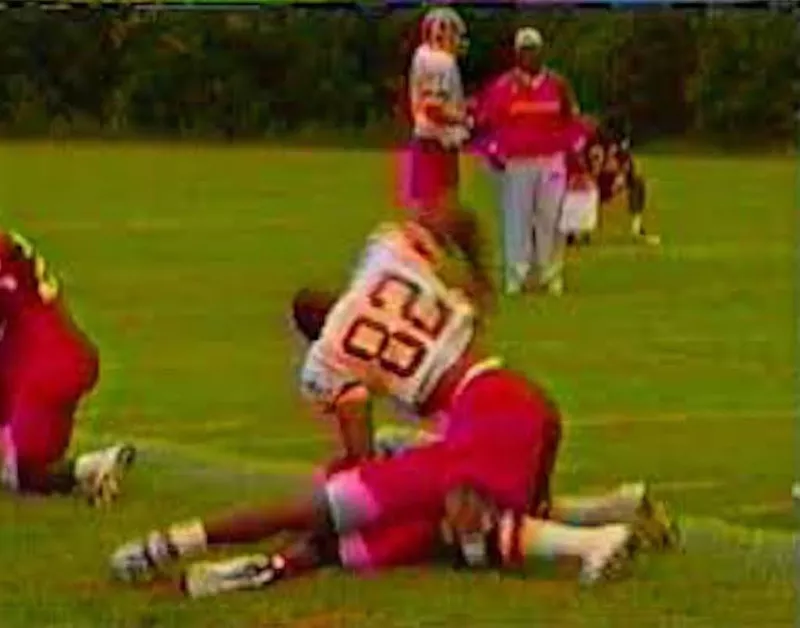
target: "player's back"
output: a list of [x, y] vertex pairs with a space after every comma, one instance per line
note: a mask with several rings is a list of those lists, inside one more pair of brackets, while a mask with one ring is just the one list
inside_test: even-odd
[[329, 314], [320, 339], [312, 346], [304, 373], [304, 385], [324, 389], [327, 397], [350, 385], [362, 384], [374, 393], [387, 395], [409, 406], [416, 407], [423, 403], [444, 374], [464, 353], [474, 336], [474, 311], [468, 300], [459, 293], [449, 288], [439, 279], [423, 245], [416, 241], [404, 227], [392, 227], [381, 231], [372, 237], [350, 287]]

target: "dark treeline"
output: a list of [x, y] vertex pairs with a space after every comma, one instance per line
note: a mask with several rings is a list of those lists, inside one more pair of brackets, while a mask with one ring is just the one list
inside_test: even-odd
[[[107, 9], [62, 11], [10, 10], [0, 13], [0, 134], [30, 137], [53, 135], [110, 136], [267, 137], [282, 134], [371, 130], [386, 138], [401, 132], [404, 75], [415, 40], [421, 9], [382, 11], [348, 8], [314, 10], [285, 7], [234, 13], [173, 11], [123, 12]], [[471, 45], [463, 64], [467, 87], [473, 87], [507, 63], [513, 30], [522, 25], [535, 25], [546, 37], [550, 64], [571, 78], [586, 111], [601, 115], [613, 114], [628, 120], [638, 141], [688, 137], [717, 143], [788, 144], [794, 137], [797, 46], [792, 15], [757, 10], [558, 10], [466, 8], [462, 12], [469, 25]]]

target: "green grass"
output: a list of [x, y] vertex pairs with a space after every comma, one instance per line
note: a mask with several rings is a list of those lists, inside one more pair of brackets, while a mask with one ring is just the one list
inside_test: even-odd
[[[109, 512], [94, 512], [78, 501], [0, 498], [0, 622], [1, 628], [34, 627], [116, 628], [197, 627], [398, 628], [410, 626], [684, 627], [791, 626], [794, 612], [791, 484], [794, 436], [794, 163], [780, 158], [653, 157], [645, 161], [664, 247], [660, 251], [639, 249], [617, 238], [583, 252], [569, 267], [570, 292], [562, 300], [528, 299], [502, 302], [491, 331], [501, 354], [549, 386], [562, 404], [568, 425], [555, 488], [562, 491], [601, 488], [627, 478], [649, 477], [686, 521], [687, 554], [642, 558], [631, 580], [593, 591], [580, 591], [567, 576], [547, 568], [525, 580], [412, 569], [369, 580], [330, 573], [269, 591], [190, 603], [166, 593], [131, 589], [108, 582], [106, 556], [122, 540], [173, 520], [286, 493], [326, 450], [326, 439], [299, 402], [294, 379], [299, 355], [286, 330], [285, 303], [297, 286], [343, 281], [370, 227], [391, 213], [391, 161], [380, 153], [168, 146], [21, 143], [0, 147], [0, 222], [20, 229], [34, 239], [64, 277], [73, 310], [102, 348], [102, 383], [82, 415], [75, 446], [90, 447], [125, 437], [141, 445], [143, 453], [122, 501]], [[494, 229], [492, 188], [479, 171], [468, 175], [465, 192]]]

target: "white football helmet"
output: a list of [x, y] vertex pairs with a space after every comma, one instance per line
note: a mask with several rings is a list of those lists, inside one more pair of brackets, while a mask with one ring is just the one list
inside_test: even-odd
[[434, 48], [444, 50], [453, 54], [464, 53], [468, 44], [466, 24], [457, 12], [449, 7], [438, 7], [427, 12], [422, 21], [422, 41]]

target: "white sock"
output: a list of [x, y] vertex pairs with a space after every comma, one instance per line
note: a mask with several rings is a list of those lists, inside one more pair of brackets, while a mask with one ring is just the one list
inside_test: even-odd
[[207, 548], [207, 536], [202, 522], [199, 519], [171, 526], [167, 531], [166, 535], [169, 541], [181, 557], [198, 554], [204, 552]]
[[624, 485], [614, 491], [600, 496], [588, 496], [584, 497], [568, 496], [555, 498], [550, 513], [551, 518], [558, 521], [575, 525], [599, 525], [613, 523], [628, 523], [634, 520], [636, 513], [636, 509], [641, 502], [642, 496], [642, 490], [641, 485]]
[[100, 455], [102, 455], [105, 450], [99, 450], [79, 455], [75, 460], [74, 471], [75, 478], [79, 481], [83, 481], [87, 479], [97, 465]]
[[642, 218], [641, 214], [635, 214], [632, 219], [631, 230], [634, 235], [641, 235], [643, 226]]
[[[541, 557], [550, 559], [560, 557], [569, 557], [582, 558], [596, 547], [600, 537], [603, 533], [603, 528], [582, 528], [544, 520], [535, 519], [528, 517], [523, 521], [519, 539], [519, 547], [520, 553], [524, 558]], [[508, 538], [504, 537], [503, 541], [508, 542]]]

